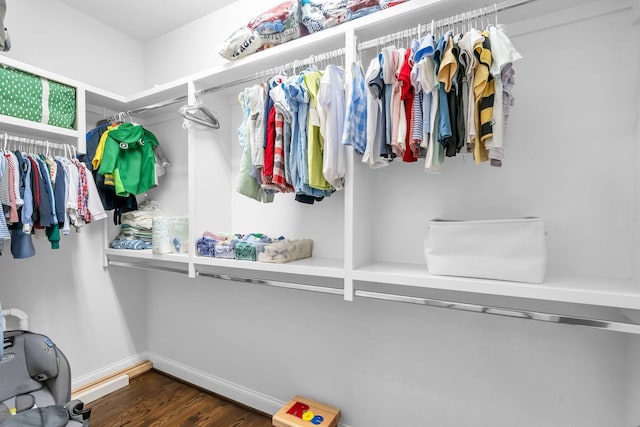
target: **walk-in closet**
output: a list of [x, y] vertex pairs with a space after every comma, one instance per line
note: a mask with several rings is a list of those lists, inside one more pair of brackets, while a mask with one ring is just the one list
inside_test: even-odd
[[[340, 426], [351, 427], [513, 427], [637, 427], [640, 421], [640, 0], [508, 0], [490, 4], [477, 0], [374, 1], [380, 10], [233, 60], [221, 56], [231, 34], [282, 1], [254, 2], [238, 0], [207, 9], [197, 1], [169, 2], [176, 9], [171, 23], [164, 23], [159, 3], [85, 0], [8, 0], [4, 25], [11, 39], [11, 49], [0, 53], [0, 67], [20, 70], [76, 92], [71, 126], [0, 114], [0, 148], [7, 158], [17, 151], [32, 159], [49, 158], [62, 167], [71, 162], [93, 186], [91, 163], [102, 132], [113, 123], [137, 133], [128, 144], [157, 145], [153, 180], [132, 190], [124, 179], [115, 204], [79, 211], [77, 221], [60, 228], [56, 244], [45, 231], [29, 234], [27, 253], [14, 250], [9, 232], [0, 257], [0, 303], [3, 309], [18, 309], [27, 314], [29, 329], [51, 337], [70, 361], [72, 390], [78, 390], [147, 360], [157, 370], [271, 416], [294, 396], [301, 395], [340, 409]], [[288, 81], [308, 82], [314, 73], [339, 76], [344, 106], [321, 107], [317, 127], [323, 136], [317, 153], [336, 155], [334, 164], [320, 162], [328, 187], [298, 175], [313, 163], [292, 145], [274, 146], [272, 184], [255, 187], [255, 135], [272, 131], [258, 125], [249, 98], [271, 84], [290, 96]], [[451, 71], [448, 82], [472, 99], [451, 98], [448, 84], [413, 95], [401, 108], [404, 125], [390, 129], [393, 118], [359, 122], [361, 139], [324, 137], [337, 128], [343, 136], [345, 111], [361, 105], [369, 116], [385, 99], [368, 102], [377, 73], [411, 49], [433, 58], [437, 83], [441, 61], [483, 61], [491, 47], [479, 43], [464, 51], [465, 35], [476, 37], [480, 28], [513, 48], [506, 68], [486, 66], [486, 77], [497, 90], [475, 104], [473, 80]], [[477, 258], [484, 263], [493, 244], [504, 237], [499, 230], [483, 240], [460, 238], [451, 259], [431, 252], [435, 227], [467, 221], [515, 220], [528, 224], [533, 217], [544, 227], [540, 241], [524, 241], [527, 254], [541, 244], [540, 271], [521, 280], [512, 256], [490, 269], [489, 275], [437, 273], [432, 261], [458, 272], [469, 266], [455, 258], [474, 244]], [[254, 248], [254, 261], [215, 255], [205, 236], [273, 237], [268, 243], [312, 241], [312, 253], [284, 262], [262, 259]], [[179, 223], [181, 234], [161, 253], [120, 236], [151, 236], [151, 217], [169, 218], [164, 227]], [[413, 139], [417, 124], [447, 107], [458, 114], [446, 130], [439, 114], [434, 128]], [[287, 99], [276, 107], [276, 121], [297, 122], [299, 109]], [[486, 109], [489, 101], [500, 120], [467, 118], [469, 106]], [[383, 125], [390, 136], [389, 151], [357, 144], [373, 144]], [[493, 135], [484, 153], [469, 132], [484, 133], [491, 123]], [[121, 178], [105, 150], [103, 172]], [[320, 128], [331, 108], [341, 108], [334, 124]], [[411, 84], [413, 63], [395, 76]], [[366, 2], [302, 0], [329, 6]], [[301, 132], [299, 124], [285, 129], [285, 139]], [[7, 316], [6, 329], [19, 329], [18, 319]], [[515, 270], [516, 280], [491, 273]], [[436, 42], [450, 37], [453, 53]], [[434, 74], [433, 64], [420, 72]]]

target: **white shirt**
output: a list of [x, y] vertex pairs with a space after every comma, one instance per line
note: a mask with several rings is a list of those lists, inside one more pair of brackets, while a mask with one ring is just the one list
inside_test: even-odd
[[90, 172], [83, 163], [80, 167], [84, 167], [86, 171], [86, 175], [88, 187], [88, 209], [91, 215], [91, 222], [101, 220], [107, 218], [106, 212], [104, 208], [99, 194], [91, 172]]
[[494, 120], [492, 130], [493, 136], [485, 141], [485, 148], [490, 149], [501, 148], [504, 146], [503, 125], [504, 120], [503, 103], [503, 87], [501, 77], [501, 71], [506, 64], [512, 63], [522, 58], [522, 56], [514, 47], [510, 40], [506, 35], [502, 26], [492, 26], [489, 27], [489, 38], [491, 42], [491, 46], [492, 62], [490, 72], [494, 77], [495, 92], [493, 110]]
[[345, 102], [344, 81], [345, 75], [344, 70], [333, 64], [329, 64], [326, 68], [320, 82], [318, 96], [317, 108], [320, 119], [320, 132], [324, 140], [323, 155], [323, 174], [328, 183], [337, 190], [343, 189], [346, 170], [346, 150], [342, 142], [342, 136], [344, 128], [344, 118], [346, 109]]
[[388, 160], [380, 156], [381, 145], [384, 137], [381, 133], [382, 129], [378, 129], [378, 123], [380, 122], [382, 114], [382, 100], [377, 97], [371, 90], [369, 83], [377, 77], [380, 72], [380, 64], [379, 57], [376, 55], [372, 60], [365, 76], [365, 82], [367, 90], [367, 141], [365, 151], [361, 162], [368, 164], [372, 168], [378, 168], [388, 166]]

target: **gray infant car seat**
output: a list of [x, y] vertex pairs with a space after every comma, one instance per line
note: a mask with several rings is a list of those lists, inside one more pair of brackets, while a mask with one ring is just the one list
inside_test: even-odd
[[39, 427], [68, 426], [78, 427], [89, 426], [90, 409], [85, 411], [80, 400], [71, 401], [71, 375], [68, 361], [60, 349], [46, 336], [25, 331], [5, 331], [3, 342], [4, 355], [0, 361], [0, 427], [27, 426]]

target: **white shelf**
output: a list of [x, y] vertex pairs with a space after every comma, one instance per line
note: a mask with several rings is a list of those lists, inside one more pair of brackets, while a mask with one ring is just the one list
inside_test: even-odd
[[189, 258], [188, 254], [153, 254], [151, 250], [140, 250], [116, 249], [108, 248], [106, 251], [106, 255], [108, 259], [112, 260], [117, 258], [119, 260], [128, 260], [132, 262], [137, 262], [145, 260], [154, 261], [158, 261], [179, 263], [188, 264], [189, 262]]
[[229, 268], [252, 271], [260, 271], [298, 275], [335, 278], [341, 279], [345, 277], [344, 273], [343, 260], [338, 259], [320, 258], [313, 257], [287, 263], [268, 263], [256, 261], [249, 261], [203, 257], [194, 257], [194, 264], [199, 265]]
[[53, 142], [71, 143], [75, 145], [78, 141], [80, 134], [79, 130], [63, 128], [10, 116], [0, 115], [0, 130], [13, 134], [33, 138], [47, 139]]
[[376, 263], [355, 270], [352, 276], [354, 280], [403, 286], [444, 290], [468, 292], [490, 295], [516, 297], [561, 302], [584, 304], [629, 309], [640, 309], [640, 284], [626, 280], [599, 278], [583, 278], [573, 277], [561, 278], [551, 277], [542, 284], [533, 284], [503, 281], [430, 275], [425, 265], [418, 264]]
[[[181, 97], [185, 97], [183, 104], [187, 102], [186, 101], [188, 78], [185, 78], [167, 83], [141, 92], [126, 98], [126, 103], [127, 109], [131, 110], [152, 105]], [[178, 107], [176, 105], [175, 109], [177, 114]]]

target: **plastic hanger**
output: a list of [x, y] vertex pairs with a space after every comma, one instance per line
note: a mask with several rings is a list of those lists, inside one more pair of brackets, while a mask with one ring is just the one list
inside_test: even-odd
[[[214, 115], [205, 104], [199, 103], [194, 105], [184, 105], [179, 109], [179, 113], [186, 119], [205, 126], [216, 129], [220, 127], [218, 119]], [[202, 113], [199, 116], [198, 113]]]

